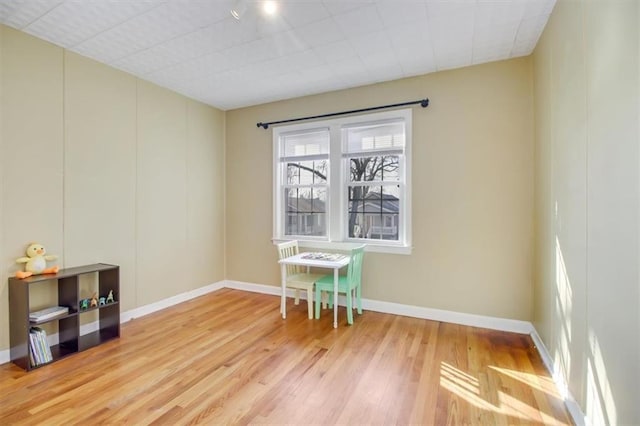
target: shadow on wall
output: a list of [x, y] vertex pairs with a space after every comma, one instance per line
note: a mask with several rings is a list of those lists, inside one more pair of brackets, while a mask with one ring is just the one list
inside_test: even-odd
[[[554, 297], [555, 301], [555, 314], [560, 323], [555, 329], [561, 333], [556, 337], [554, 355], [554, 377], [559, 384], [562, 397], [566, 399], [568, 395], [568, 387], [567, 382], [570, 376], [572, 365], [571, 351], [572, 335], [573, 293], [569, 276], [558, 236], [555, 238], [555, 256], [556, 268]], [[598, 425], [612, 425], [617, 424], [617, 412], [605, 365], [599, 345], [597, 337], [593, 331], [589, 330], [588, 342], [584, 356], [586, 360], [586, 382], [583, 382], [585, 399], [583, 409], [586, 416], [591, 424]]]
[[589, 350], [587, 356], [587, 373], [585, 411], [586, 416], [589, 418], [591, 424], [613, 425], [617, 424], [617, 413], [615, 404], [601, 351], [599, 345], [597, 337], [591, 329], [589, 332]]
[[553, 357], [554, 369], [553, 374], [560, 386], [560, 390], [562, 397], [566, 399], [568, 392], [568, 383], [571, 373], [572, 364], [571, 351], [572, 335], [573, 293], [566, 265], [560, 244], [559, 238], [556, 234], [555, 243], [555, 268], [556, 266], [554, 300], [555, 318], [561, 322], [554, 327], [556, 331], [555, 340]]

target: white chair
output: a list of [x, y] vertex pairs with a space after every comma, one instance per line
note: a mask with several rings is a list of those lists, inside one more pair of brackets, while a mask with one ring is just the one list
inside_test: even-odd
[[[286, 279], [286, 287], [291, 288], [295, 290], [295, 304], [299, 305], [299, 290], [307, 290], [308, 315], [309, 319], [313, 319], [313, 294], [315, 281], [323, 276], [323, 274], [315, 274], [309, 273], [309, 268], [296, 265], [286, 265], [286, 277], [281, 277]], [[296, 240], [278, 244], [278, 249], [279, 259], [283, 259], [298, 254], [298, 242]]]

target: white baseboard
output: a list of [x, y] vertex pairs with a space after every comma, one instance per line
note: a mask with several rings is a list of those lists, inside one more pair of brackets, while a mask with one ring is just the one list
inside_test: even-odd
[[579, 405], [569, 390], [566, 382], [559, 371], [536, 329], [532, 326], [531, 336], [545, 366], [550, 374], [557, 388], [574, 423], [578, 426], [585, 426], [589, 423], [585, 415], [582, 411]]
[[[121, 313], [120, 318], [120, 324], [125, 323], [132, 320], [178, 304], [224, 288], [224, 280], [216, 283], [211, 284], [186, 292], [146, 305]], [[98, 330], [99, 325], [98, 321], [85, 324], [80, 327], [80, 335], [84, 335]]]
[[[229, 280], [225, 280], [223, 285], [227, 288], [252, 292], [280, 296], [281, 292], [281, 287], [269, 285], [250, 283], [238, 281]], [[293, 294], [293, 290], [289, 289], [288, 288], [287, 293], [288, 296]], [[306, 294], [302, 297], [306, 299]]]
[[[533, 328], [530, 322], [449, 311], [401, 304], [368, 299], [362, 298], [362, 305], [363, 309], [373, 311], [392, 314], [457, 324], [525, 334], [530, 334]], [[275, 295], [281, 295], [281, 288], [276, 286], [235, 281], [227, 280], [224, 287], [240, 290]], [[344, 296], [340, 296], [338, 304], [342, 306], [347, 305]], [[306, 300], [306, 294], [301, 291], [301, 298]], [[291, 298], [293, 291], [288, 289], [287, 293]]]
[[363, 309], [379, 312], [412, 317], [462, 325], [523, 334], [530, 334], [532, 327], [531, 322], [494, 317], [457, 312], [388, 302], [366, 299], [362, 299]]
[[224, 281], [220, 281], [212, 284], [189, 291], [143, 306], [121, 313], [121, 323], [125, 323], [135, 318], [143, 316], [195, 298], [220, 289], [225, 288]]

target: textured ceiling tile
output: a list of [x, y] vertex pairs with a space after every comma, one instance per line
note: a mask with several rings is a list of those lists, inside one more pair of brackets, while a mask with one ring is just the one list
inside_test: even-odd
[[400, 50], [403, 46], [410, 45], [426, 45], [431, 43], [429, 27], [423, 22], [419, 23], [403, 24], [387, 28], [386, 30], [389, 38], [395, 48]]
[[351, 57], [358, 55], [350, 42], [346, 40], [340, 40], [340, 41], [326, 45], [318, 46], [313, 48], [314, 52], [321, 58], [328, 63]]
[[546, 16], [550, 15], [555, 5], [555, 0], [529, 0], [525, 2], [524, 9], [524, 17]]
[[513, 44], [504, 44], [502, 45], [483, 46], [478, 48], [474, 48], [473, 55], [472, 63], [476, 64], [499, 60], [509, 54], [513, 48]]
[[473, 45], [474, 49], [482, 46], [507, 45], [512, 46], [515, 41], [519, 26], [519, 22], [511, 22], [509, 23], [490, 27], [480, 28], [476, 27], [473, 38]]
[[437, 71], [433, 57], [431, 56], [432, 60], [426, 60], [423, 58], [418, 59], [415, 57], [405, 57], [399, 58], [400, 63], [405, 77], [420, 75]]
[[521, 1], [517, 1], [499, 2], [494, 1], [490, 2], [479, 2], [476, 8], [475, 19], [475, 28], [490, 27], [496, 25], [500, 25], [506, 22], [516, 22], [522, 19], [524, 11], [524, 3]]
[[250, 14], [242, 17], [239, 21], [234, 19], [239, 27], [243, 27], [248, 30], [255, 31], [260, 36], [267, 36], [290, 30], [291, 30], [291, 27], [283, 17], [279, 15], [278, 16], [268, 17], [260, 13], [256, 14]]
[[292, 28], [296, 28], [318, 21], [329, 18], [330, 14], [322, 2], [306, 2], [304, 3], [287, 3], [285, 6], [281, 7], [282, 15], [284, 19]]
[[381, 2], [377, 3], [378, 12], [385, 26], [394, 26], [399, 24], [412, 23], [419, 21], [425, 22], [427, 11], [425, 3], [418, 1], [411, 2], [407, 1], [400, 2], [394, 1], [389, 1], [387, 2]]
[[440, 70], [459, 67], [471, 64], [475, 7], [468, 7], [467, 3], [459, 2], [454, 3], [428, 2], [427, 6], [429, 29], [436, 67]]
[[277, 34], [265, 39], [269, 48], [274, 50], [278, 56], [285, 56], [300, 51], [307, 50], [310, 46], [301, 38], [297, 32], [291, 31]]
[[208, 27], [170, 40], [165, 43], [159, 44], [144, 51], [144, 53], [155, 54], [170, 58], [175, 63], [185, 62], [198, 57], [226, 48], [231, 46], [216, 43], [217, 38], [215, 36], [214, 27]]
[[369, 70], [375, 69], [379, 69], [392, 67], [398, 69], [398, 61], [395, 54], [393, 50], [382, 50], [377, 52], [366, 55], [361, 55], [360, 58], [365, 67]]
[[311, 47], [320, 46], [338, 41], [344, 38], [343, 32], [337, 24], [331, 17], [302, 27], [297, 29], [296, 32], [307, 45]]
[[518, 43], [531, 40], [535, 43], [542, 32], [547, 21], [549, 17], [539, 16], [532, 18], [528, 19], [524, 19], [520, 24], [517, 32], [516, 39], [516, 43]]
[[149, 2], [132, 2], [119, 4], [116, 8], [108, 3], [98, 2], [67, 2], [56, 8], [28, 26], [25, 31], [41, 38], [54, 42], [59, 45], [69, 48], [129, 19], [156, 7], [159, 3]]
[[322, 0], [327, 10], [333, 15], [337, 15], [345, 13], [362, 7], [367, 6], [372, 4], [372, 0], [351, 0], [347, 1], [343, 0]]
[[0, 3], [0, 22], [17, 29], [22, 29], [53, 10], [60, 5], [63, 1], [39, 0], [28, 1], [4, 0]]
[[230, 60], [227, 56], [221, 53], [216, 52], [198, 58], [184, 64], [179, 65], [179, 67], [184, 67], [184, 72], [181, 68], [180, 72], [187, 73], [195, 70], [193, 77], [184, 80], [197, 79], [200, 74], [203, 78], [211, 74], [226, 72], [238, 68], [236, 64]]
[[69, 0], [65, 2], [50, 0], [0, 0], [0, 22], [25, 31], [81, 54], [114, 66], [173, 90], [222, 108], [246, 106], [294, 96], [350, 87], [529, 54], [534, 49], [556, 0], [288, 0], [280, 2], [279, 15], [268, 17], [260, 9], [260, 1], [250, 1], [246, 12], [238, 21], [230, 16], [231, 0]]
[[156, 52], [145, 51], [138, 54], [129, 56], [126, 58], [112, 63], [113, 66], [117, 68], [137, 75], [150, 73], [154, 71], [174, 65], [177, 63], [171, 58], [160, 54]]
[[369, 54], [387, 50], [392, 50], [392, 45], [389, 39], [387, 32], [383, 31], [358, 36], [348, 39], [351, 44], [361, 57]]
[[373, 67], [369, 67], [368, 71], [370, 78], [370, 83], [377, 83], [397, 79], [397, 75], [404, 75], [403, 70], [397, 62], [393, 63], [381, 64], [379, 66]]
[[233, 64], [223, 55], [219, 53], [213, 53], [185, 63], [180, 64], [157, 71], [151, 73], [145, 76], [155, 81], [159, 80], [166, 81], [185, 81], [187, 82], [208, 76], [208, 75], [227, 71], [232, 68]]
[[256, 74], [260, 75], [264, 78], [268, 78], [286, 73], [288, 69], [288, 62], [287, 57], [280, 57], [260, 63], [260, 67], [249, 66]]
[[443, 70], [451, 68], [456, 68], [465, 65], [470, 65], [472, 60], [472, 48], [471, 37], [461, 39], [453, 38], [453, 36], [445, 37], [434, 38], [433, 43], [433, 48], [434, 56], [438, 70]]
[[[414, 43], [416, 44], [404, 44], [399, 48], [395, 48], [394, 51], [396, 57], [400, 65], [405, 72], [409, 69], [413, 70], [423, 64], [424, 68], [427, 69], [434, 67], [435, 61], [434, 52], [432, 46], [429, 44]], [[413, 75], [416, 73], [412, 72], [410, 73]]]
[[313, 68], [325, 64], [325, 62], [320, 58], [311, 50], [306, 50], [308, 51], [298, 52], [290, 55], [285, 58], [288, 64], [288, 69], [294, 71], [303, 71], [307, 68]]
[[360, 35], [378, 31], [384, 27], [376, 6], [374, 5], [368, 5], [343, 14], [334, 16], [334, 19], [346, 37], [354, 37]]
[[349, 58], [329, 64], [329, 66], [334, 74], [341, 76], [346, 76], [351, 77], [356, 75], [359, 73], [364, 73], [365, 69], [364, 65], [358, 56], [353, 58]]
[[[202, 31], [203, 39], [197, 42], [189, 38], [188, 43], [199, 43], [202, 49], [221, 50], [233, 46], [237, 46], [256, 39], [260, 36], [256, 27], [249, 25], [244, 25], [230, 16], [223, 20], [184, 36], [188, 38], [194, 33], [197, 38], [198, 31]], [[168, 44], [172, 43], [169, 40]]]
[[245, 44], [237, 48], [235, 47], [227, 49], [220, 53], [226, 57], [230, 63], [234, 64], [234, 68], [239, 68], [249, 64], [253, 64], [273, 59], [277, 56], [276, 51], [267, 47], [267, 42], [263, 39], [258, 39]]
[[108, 63], [125, 57], [131, 54], [196, 30], [201, 26], [211, 22], [216, 17], [200, 16], [204, 7], [202, 2], [174, 2], [163, 4], [118, 25], [77, 46], [78, 52], [87, 52], [95, 49], [103, 52]]

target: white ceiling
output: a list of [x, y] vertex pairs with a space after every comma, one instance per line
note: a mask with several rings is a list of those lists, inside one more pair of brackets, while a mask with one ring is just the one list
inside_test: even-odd
[[554, 6], [556, 0], [278, 0], [278, 15], [270, 17], [261, 12], [261, 1], [252, 1], [239, 22], [230, 15], [231, 0], [0, 0], [0, 22], [73, 51], [224, 110], [363, 85], [530, 54], [535, 46]]

